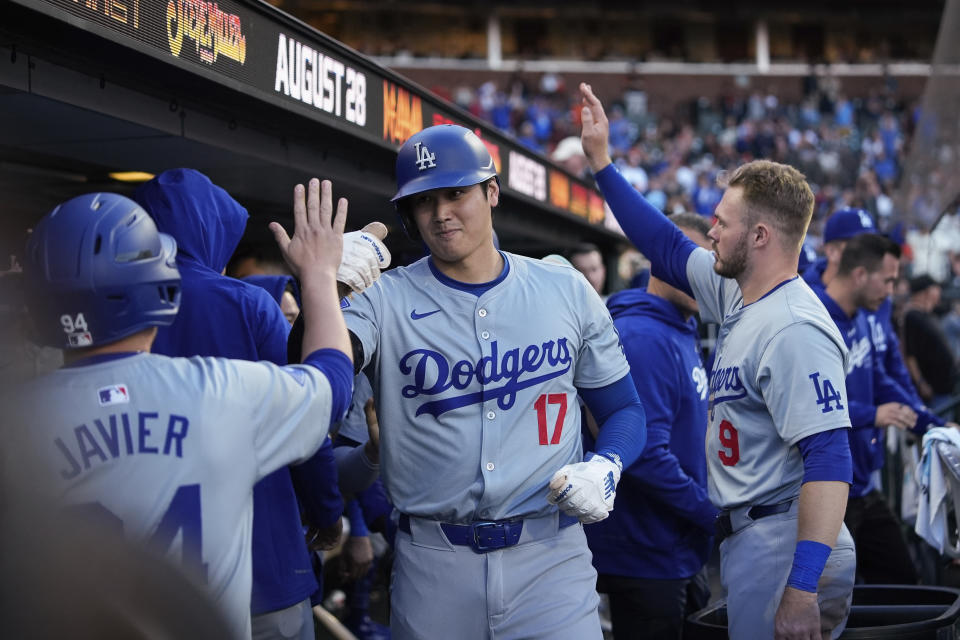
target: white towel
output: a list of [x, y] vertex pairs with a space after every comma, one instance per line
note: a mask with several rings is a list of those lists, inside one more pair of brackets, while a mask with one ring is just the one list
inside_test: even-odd
[[937, 427], [929, 430], [923, 438], [921, 462], [916, 471], [916, 478], [921, 488], [915, 527], [916, 533], [942, 554], [947, 536], [946, 525], [947, 504], [946, 499], [951, 486], [951, 478], [957, 478], [953, 471], [944, 468], [937, 450], [939, 446], [951, 446], [960, 450], [960, 431], [950, 427]]

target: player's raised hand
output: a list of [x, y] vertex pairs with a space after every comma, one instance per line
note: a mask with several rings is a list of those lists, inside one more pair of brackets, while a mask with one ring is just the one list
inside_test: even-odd
[[332, 184], [329, 180], [320, 181], [315, 178], [310, 180], [306, 188], [298, 183], [294, 190], [294, 231], [292, 239], [279, 223], [271, 222], [270, 227], [286, 262], [293, 274], [302, 280], [307, 272], [336, 274], [341, 261], [343, 250], [343, 236], [348, 206], [347, 199], [339, 198], [334, 216], [332, 200]]
[[580, 83], [579, 87], [582, 101], [581, 116], [582, 125], [581, 140], [583, 150], [594, 173], [598, 172], [612, 162], [608, 151], [609, 125], [602, 103], [594, 94], [590, 85], [585, 83]]
[[821, 640], [820, 615], [817, 594], [799, 590], [788, 586], [785, 589], [776, 613], [774, 622], [775, 640]]

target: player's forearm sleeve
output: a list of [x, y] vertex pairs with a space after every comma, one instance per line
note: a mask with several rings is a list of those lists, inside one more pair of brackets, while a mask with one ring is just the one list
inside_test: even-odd
[[337, 466], [332, 443], [329, 438], [324, 438], [324, 442], [316, 454], [302, 464], [289, 467], [297, 498], [304, 510], [308, 522], [314, 526], [322, 528], [332, 525], [340, 516], [343, 510], [343, 499], [337, 484]]
[[595, 452], [612, 459], [618, 459], [624, 469], [633, 463], [643, 451], [646, 441], [646, 423], [644, 410], [629, 373], [617, 381], [603, 387], [592, 389], [580, 389], [580, 395], [595, 418], [600, 428]]
[[693, 295], [686, 273], [687, 260], [697, 246], [658, 210], [645, 199], [619, 172], [612, 163], [595, 175], [596, 181], [613, 213], [627, 237], [651, 262], [651, 274], [688, 294]]
[[848, 433], [847, 429], [834, 429], [814, 434], [800, 440], [797, 444], [802, 454], [804, 471], [803, 482], [820, 481], [838, 481], [852, 484], [853, 478], [852, 456], [850, 450]]
[[364, 446], [339, 446], [339, 440], [334, 450], [337, 462], [338, 481], [343, 494], [351, 496], [370, 487], [379, 475], [379, 465], [373, 464], [366, 455]]
[[331, 391], [331, 410], [330, 425], [340, 422], [344, 417], [350, 405], [352, 397], [354, 376], [352, 363], [349, 357], [339, 349], [325, 348], [314, 351], [304, 360], [303, 364], [312, 366], [320, 370], [328, 380]]
[[350, 537], [364, 537], [369, 536], [369, 531], [360, 505], [358, 501], [354, 499], [348, 502], [344, 511], [348, 518], [350, 525]]

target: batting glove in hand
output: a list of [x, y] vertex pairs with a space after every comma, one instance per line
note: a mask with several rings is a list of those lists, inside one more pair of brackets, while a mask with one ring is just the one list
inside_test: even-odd
[[392, 256], [381, 240], [386, 237], [386, 227], [381, 223], [375, 222], [367, 225], [363, 230], [346, 233], [343, 237], [343, 253], [336, 277], [337, 281], [346, 284], [355, 293], [360, 293], [375, 282], [379, 278], [381, 271], [389, 266]]
[[584, 462], [564, 466], [555, 473], [549, 485], [550, 489], [546, 499], [552, 504], [556, 504], [565, 514], [576, 517], [583, 523], [587, 524], [600, 521], [606, 518], [613, 507], [616, 491], [616, 487], [621, 475], [621, 469], [618, 464], [601, 455], [589, 453]]

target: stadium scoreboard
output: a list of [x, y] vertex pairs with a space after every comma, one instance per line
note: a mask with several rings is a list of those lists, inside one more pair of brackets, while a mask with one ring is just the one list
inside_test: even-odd
[[411, 135], [427, 126], [446, 123], [459, 124], [475, 131], [491, 152], [506, 192], [523, 196], [550, 210], [559, 210], [575, 215], [592, 224], [603, 224], [604, 202], [593, 187], [553, 165], [497, 131], [414, 84], [376, 64], [360, 54], [265, 3], [212, 0], [12, 0], [19, 4], [191, 72], [384, 147], [396, 148]]

